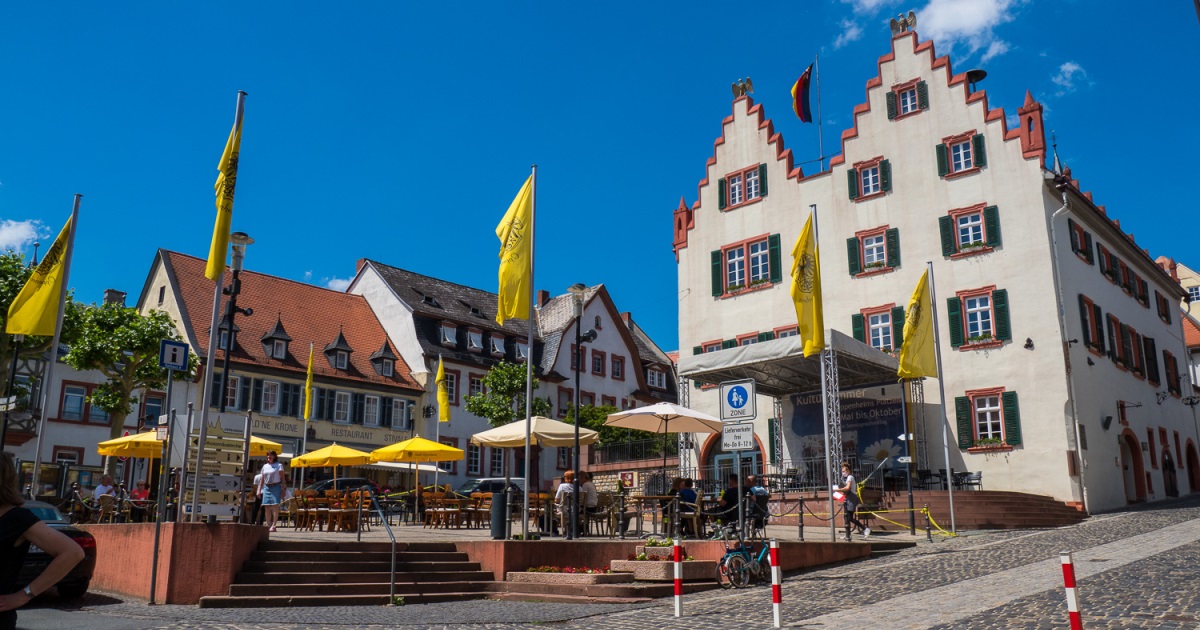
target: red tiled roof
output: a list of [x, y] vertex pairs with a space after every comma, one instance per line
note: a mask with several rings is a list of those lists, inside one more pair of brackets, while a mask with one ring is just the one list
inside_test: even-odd
[[1185, 313], [1180, 313], [1183, 320], [1183, 325], [1186, 347], [1193, 348], [1200, 346], [1200, 322]]
[[[387, 342], [396, 351], [364, 297], [246, 270], [240, 273], [241, 284], [237, 306], [253, 309], [253, 316], [238, 315], [234, 322], [237, 332], [238, 348], [232, 355], [233, 363], [294, 372], [299, 379], [305, 378], [310, 341], [314, 347], [313, 364], [314, 376], [422, 390], [412, 378], [410, 369], [401, 357], [395, 360], [393, 377], [379, 376], [368, 358]], [[211, 321], [214, 284], [203, 275], [207, 260], [161, 249], [160, 254], [181, 301], [191, 343], [202, 358], [206, 352]], [[288, 345], [289, 355], [285, 360], [267, 358], [261, 340], [275, 325], [280, 320], [291, 341]], [[352, 350], [347, 370], [334, 370], [322, 350], [337, 339], [340, 330]], [[232, 272], [227, 269], [224, 284], [228, 287]]]

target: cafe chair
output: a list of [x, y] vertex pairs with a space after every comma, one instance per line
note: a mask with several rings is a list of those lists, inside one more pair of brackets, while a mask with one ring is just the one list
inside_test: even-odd
[[937, 485], [935, 477], [930, 469], [919, 469], [916, 471], [917, 475], [917, 480], [913, 487], [918, 487], [921, 489], [935, 489]]
[[104, 494], [99, 497], [98, 502], [96, 523], [113, 523], [116, 515], [116, 496], [109, 494]]
[[961, 478], [959, 485], [960, 489], [967, 489], [982, 490], [982, 471], [977, 471], [975, 472], [970, 472]]

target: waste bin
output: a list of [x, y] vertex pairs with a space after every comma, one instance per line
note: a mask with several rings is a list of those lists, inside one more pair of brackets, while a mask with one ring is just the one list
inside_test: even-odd
[[506, 536], [506, 516], [505, 493], [501, 492], [492, 493], [490, 529], [492, 538], [496, 540], [503, 540]]

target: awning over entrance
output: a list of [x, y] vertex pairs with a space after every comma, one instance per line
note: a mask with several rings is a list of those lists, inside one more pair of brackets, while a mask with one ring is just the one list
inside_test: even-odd
[[[758, 393], [773, 396], [782, 396], [821, 389], [821, 370], [819, 353], [805, 359], [800, 336], [792, 336], [718, 351], [679, 357], [679, 376], [706, 384], [716, 384], [727, 381], [751, 378], [755, 380]], [[841, 390], [897, 379], [898, 362], [896, 358], [835, 330], [826, 329], [827, 346], [834, 350], [838, 371], [838, 385]]]

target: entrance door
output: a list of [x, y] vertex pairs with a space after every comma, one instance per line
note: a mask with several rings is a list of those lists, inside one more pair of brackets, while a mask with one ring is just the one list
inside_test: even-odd
[[[713, 461], [716, 474], [716, 480], [722, 485], [730, 474], [734, 472], [736, 455], [731, 453], [714, 456]], [[761, 470], [758, 451], [742, 451], [741, 458], [741, 473], [743, 477], [749, 474], [756, 474]]]
[[1118, 437], [1120, 448], [1120, 456], [1123, 476], [1125, 495], [1128, 503], [1134, 503], [1146, 500], [1146, 493], [1145, 478], [1139, 442], [1131, 435], [1127, 434]]

